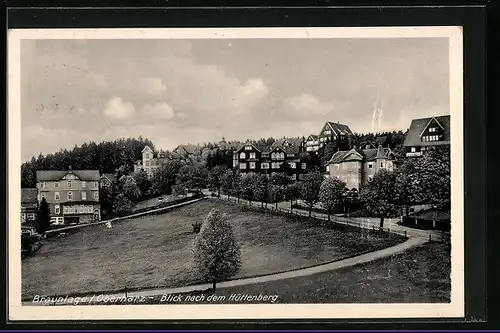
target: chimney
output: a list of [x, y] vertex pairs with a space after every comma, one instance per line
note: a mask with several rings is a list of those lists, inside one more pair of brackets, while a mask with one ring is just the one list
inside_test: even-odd
[[338, 122], [337, 120], [337, 124], [340, 124], [339, 120]]

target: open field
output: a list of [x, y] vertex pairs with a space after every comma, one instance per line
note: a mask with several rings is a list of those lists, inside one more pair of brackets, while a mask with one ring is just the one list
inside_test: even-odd
[[49, 239], [34, 257], [22, 261], [22, 281], [23, 299], [36, 295], [63, 295], [73, 293], [83, 293], [161, 287], [176, 287], [200, 282], [194, 273], [192, 261], [192, 246], [194, 238], [191, 223], [204, 218], [212, 208], [218, 208], [228, 214], [236, 235], [242, 247], [242, 269], [235, 278], [261, 275], [315, 265], [387, 247], [403, 241], [402, 237], [392, 236], [388, 238], [363, 230], [330, 223], [313, 221], [300, 217], [257, 212], [248, 208], [212, 200], [204, 200], [161, 215], [148, 216], [115, 223], [112, 230], [103, 226], [87, 227], [63, 238]]
[[[181, 295], [182, 301], [173, 302], [168, 300], [161, 301], [162, 296], [157, 296], [144, 300], [148, 304], [196, 304], [219, 303], [245, 304], [254, 303], [266, 304], [277, 303], [423, 303], [449, 303], [451, 287], [450, 275], [451, 263], [450, 248], [448, 244], [436, 243], [428, 243], [403, 253], [364, 264], [340, 269], [307, 277], [297, 277], [284, 280], [227, 288], [217, 289], [215, 294], [210, 290], [203, 292], [195, 292]], [[267, 300], [258, 301], [254, 300], [240, 301], [243, 295], [267, 297]], [[128, 303], [123, 301], [115, 303], [105, 303], [121, 305]], [[197, 297], [197, 299], [186, 300], [189, 297]], [[142, 304], [136, 301], [127, 304]]]

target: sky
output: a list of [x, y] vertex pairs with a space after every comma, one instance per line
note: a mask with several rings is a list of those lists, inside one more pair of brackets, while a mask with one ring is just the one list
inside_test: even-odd
[[353, 132], [366, 133], [372, 129], [372, 114], [377, 100], [384, 110], [378, 131], [407, 129], [412, 119], [450, 113], [448, 40], [444, 38], [400, 38], [355, 39], [340, 38], [336, 39], [242, 39], [139, 40], [21, 40], [21, 78], [22, 156], [24, 161], [41, 153], [46, 154], [92, 141], [98, 142], [126, 137], [143, 137], [152, 140], [158, 149], [172, 149], [181, 144], [226, 140], [258, 139], [262, 137], [305, 136], [318, 133], [327, 120], [347, 124]]

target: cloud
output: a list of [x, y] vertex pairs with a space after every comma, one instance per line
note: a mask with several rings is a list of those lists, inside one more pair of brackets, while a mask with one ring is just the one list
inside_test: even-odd
[[103, 112], [106, 117], [119, 120], [124, 120], [129, 119], [134, 116], [136, 112], [134, 107], [132, 103], [123, 101], [121, 97], [112, 97], [108, 102]]
[[283, 116], [297, 118], [316, 118], [323, 117], [332, 111], [333, 111], [334, 107], [332, 103], [320, 101], [317, 97], [308, 93], [305, 93], [285, 99], [283, 102], [282, 108], [277, 111], [278, 115], [280, 112]]
[[147, 104], [143, 105], [143, 106], [140, 111], [141, 115], [152, 119], [163, 120], [168, 120], [172, 119], [175, 115], [174, 111], [171, 106], [166, 103], [160, 103], [153, 105]]

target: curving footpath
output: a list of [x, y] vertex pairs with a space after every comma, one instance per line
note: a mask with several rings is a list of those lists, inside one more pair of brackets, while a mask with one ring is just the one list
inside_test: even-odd
[[[244, 285], [255, 284], [311, 275], [366, 263], [401, 253], [409, 249], [423, 244], [428, 242], [424, 239], [416, 237], [411, 238], [404, 242], [391, 247], [349, 258], [311, 267], [255, 277], [224, 281], [217, 284], [218, 288], [226, 288]], [[145, 297], [147, 298], [167, 294], [175, 294], [206, 290], [212, 287], [212, 284], [199, 284], [184, 287], [174, 288], [148, 289], [148, 290], [103, 294], [97, 294], [96, 296], [106, 296], [111, 298], [132, 297]], [[24, 302], [23, 305], [74, 305], [74, 303], [62, 301], [56, 304], [52, 303], [44, 303]], [[100, 303], [96, 301], [90, 301], [84, 304], [91, 304]], [[93, 296], [87, 296], [89, 299]]]

